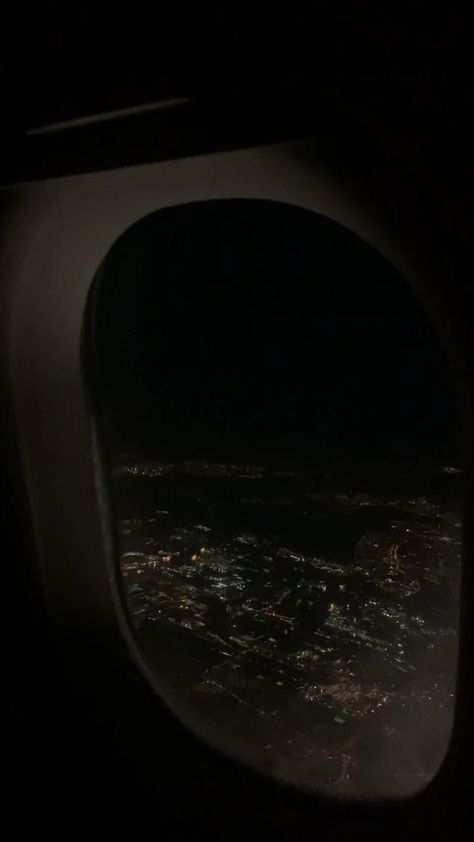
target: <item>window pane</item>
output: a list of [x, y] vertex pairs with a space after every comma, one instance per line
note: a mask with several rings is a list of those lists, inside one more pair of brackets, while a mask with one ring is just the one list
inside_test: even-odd
[[421, 789], [435, 775], [447, 748], [452, 720], [456, 661], [461, 534], [460, 511], [461, 464], [451, 375], [439, 339], [405, 280], [371, 247], [338, 224], [311, 212], [268, 201], [228, 201], [193, 204], [159, 211], [136, 224], [115, 244], [95, 277], [88, 316], [89, 375], [110, 483], [110, 499], [124, 599], [135, 635], [165, 697], [185, 723], [211, 743], [265, 771], [305, 788], [356, 798], [407, 795]]

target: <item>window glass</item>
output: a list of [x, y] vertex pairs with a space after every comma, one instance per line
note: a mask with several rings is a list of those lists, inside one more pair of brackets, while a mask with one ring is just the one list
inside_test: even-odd
[[300, 787], [342, 797], [363, 798], [408, 795], [423, 788], [437, 771], [447, 748], [452, 723], [456, 661], [461, 536], [460, 507], [461, 462], [451, 374], [439, 338], [407, 283], [373, 247], [331, 220], [299, 208], [266, 201], [228, 200], [193, 204], [159, 211], [137, 223], [117, 241], [97, 273], [88, 309], [88, 373], [110, 486], [110, 501], [123, 595], [133, 632], [165, 698], [192, 729], [219, 748]]

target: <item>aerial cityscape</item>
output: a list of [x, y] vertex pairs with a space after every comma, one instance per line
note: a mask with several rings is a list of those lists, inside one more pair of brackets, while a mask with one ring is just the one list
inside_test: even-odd
[[289, 464], [224, 464], [202, 460], [174, 463], [127, 455], [116, 460], [113, 481], [121, 575], [130, 618], [138, 641], [162, 691], [190, 727], [214, 745], [292, 784], [342, 797], [394, 797], [419, 791], [436, 773], [448, 745], [454, 702], [461, 536], [456, 490], [460, 468], [452, 465], [395, 467], [382, 463], [363, 466], [328, 464], [321, 470]]

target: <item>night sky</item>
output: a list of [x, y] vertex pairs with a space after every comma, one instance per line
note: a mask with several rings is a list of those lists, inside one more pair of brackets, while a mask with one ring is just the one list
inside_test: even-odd
[[91, 295], [88, 330], [93, 349], [91, 371], [107, 440], [113, 451], [136, 451], [164, 458], [252, 458], [293, 455], [315, 460], [322, 451], [361, 452], [397, 458], [414, 455], [445, 458], [458, 453], [454, 397], [449, 370], [438, 338], [405, 280], [370, 246], [338, 224], [314, 213], [279, 203], [252, 200], [221, 200], [161, 210], [138, 222], [117, 241], [99, 271]]

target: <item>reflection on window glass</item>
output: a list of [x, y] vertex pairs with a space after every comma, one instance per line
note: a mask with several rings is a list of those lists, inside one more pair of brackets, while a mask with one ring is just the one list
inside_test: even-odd
[[140, 221], [119, 239], [100, 268], [92, 289], [89, 313], [89, 374], [107, 471], [124, 599], [135, 636], [164, 696], [188, 726], [216, 746], [273, 775], [307, 789], [353, 798], [408, 795], [423, 788], [437, 771], [447, 748], [453, 713], [456, 660], [461, 534], [459, 489], [462, 474], [451, 377], [440, 341], [406, 282], [375, 250], [335, 222], [298, 208], [266, 201], [228, 201], [192, 204], [160, 211]]

